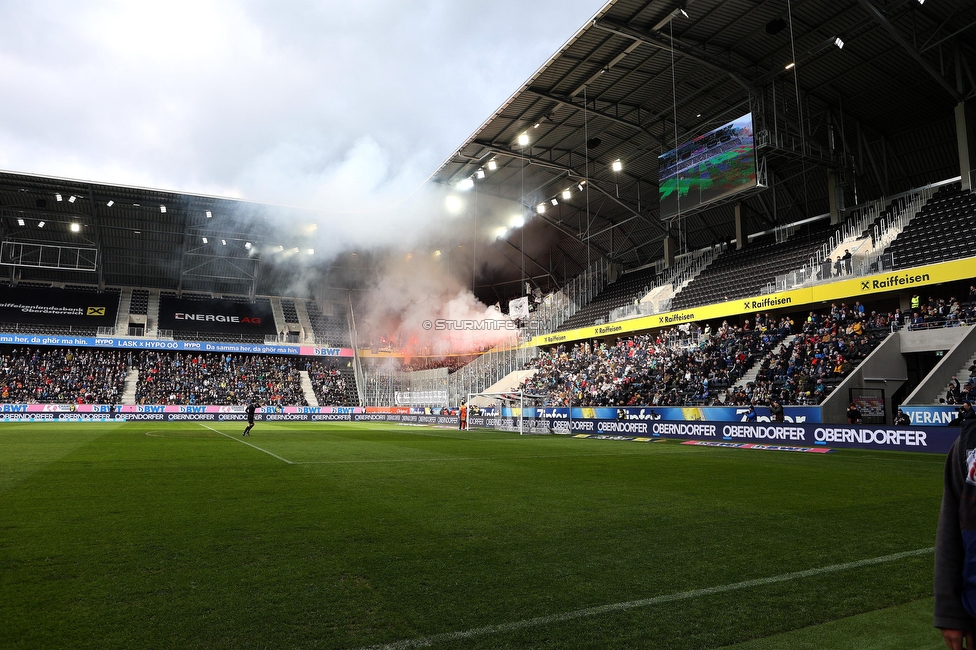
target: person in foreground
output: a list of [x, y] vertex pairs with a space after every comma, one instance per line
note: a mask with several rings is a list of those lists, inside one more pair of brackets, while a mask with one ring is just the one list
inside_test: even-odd
[[247, 420], [248, 423], [241, 436], [249, 436], [250, 432], [254, 425], [255, 412], [257, 408], [257, 405], [254, 400], [251, 400], [246, 408]]
[[976, 418], [963, 421], [961, 433], [952, 446], [947, 457], [944, 474], [944, 490], [938, 525], [935, 550], [934, 605], [934, 625], [941, 630], [946, 645], [953, 650], [976, 649]]

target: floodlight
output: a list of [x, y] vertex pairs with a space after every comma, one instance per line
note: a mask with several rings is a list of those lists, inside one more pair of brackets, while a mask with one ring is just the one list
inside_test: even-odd
[[541, 203], [536, 206], [536, 212], [539, 214], [544, 214], [546, 210], [546, 206], [545, 203]]
[[925, 0], [918, 0], [918, 3], [921, 5], [923, 5]]
[[523, 227], [525, 223], [525, 218], [521, 215], [514, 215], [510, 222], [510, 227], [514, 229], [514, 228], [518, 228]]
[[313, 255], [314, 253], [314, 249], [309, 248], [308, 250], [307, 248], [307, 254], [309, 255]]
[[112, 207], [114, 204], [114, 200], [110, 200], [106, 203], [107, 207]]
[[41, 221], [39, 222], [38, 223], [38, 228], [43, 228], [47, 222]]
[[557, 206], [558, 205], [558, 201], [556, 198], [552, 198], [550, 201], [550, 202], [553, 206]]
[[221, 244], [225, 246], [226, 246], [226, 240], [222, 239], [221, 240]]
[[23, 218], [19, 218], [18, 217], [17, 222], [19, 226], [24, 226], [25, 224], [25, 222]]
[[464, 205], [463, 201], [456, 195], [447, 195], [445, 199], [445, 206], [449, 213], [455, 215], [459, 214], [462, 212]]
[[441, 251], [439, 250], [435, 250], [433, 254], [436, 257], [440, 257], [441, 255]]
[[70, 226], [70, 231], [76, 233], [80, 231], [80, 225], [77, 223], [72, 223]]
[[479, 180], [485, 178], [485, 172], [483, 168], [479, 168], [476, 172], [475, 175]]
[[460, 191], [468, 191], [474, 187], [474, 182], [472, 178], [468, 177], [468, 178], [463, 179], [456, 184], [457, 189]]
[[245, 242], [245, 246], [244, 244], [245, 249], [249, 250], [253, 247], [252, 246], [251, 242]]
[[523, 132], [523, 133], [518, 136], [518, 143], [519, 145], [524, 147], [524, 146], [528, 145], [529, 141], [528, 134]]
[[166, 206], [164, 205], [160, 205], [160, 212], [164, 214], [167, 212]]
[[205, 213], [206, 218], [210, 219], [211, 217], [212, 219], [212, 212], [208, 210]]
[[571, 191], [568, 189], [564, 189], [561, 195], [563, 200], [566, 201], [570, 199], [571, 197]]
[[497, 168], [497, 163], [495, 159], [491, 159], [487, 164], [488, 170], [491, 171], [495, 171]]
[[536, 123], [533, 128], [536, 129], [540, 126], [541, 123]]
[[70, 195], [68, 201], [69, 203], [73, 203], [75, 202], [77, 197], [73, 195]]
[[843, 49], [844, 45], [844, 41], [839, 37], [834, 38], [834, 43], [838, 48], [839, 49]]
[[500, 228], [496, 229], [495, 234], [496, 239], [500, 239], [505, 237], [507, 235], [508, 229], [504, 227], [498, 227]]
[[205, 244], [209, 243], [207, 237], [202, 237], [202, 242]]
[[677, 11], [683, 16], [687, 19], [690, 18], [689, 15], [684, 8], [679, 8]]
[[579, 191], [582, 192], [583, 190], [583, 183], [578, 183], [577, 186]]
[[620, 172], [622, 169], [622, 163], [620, 159], [619, 158], [614, 161], [613, 162], [611, 166], [613, 171], [616, 172]]
[[282, 252], [284, 249], [282, 245], [279, 245], [276, 250], [279, 252]]
[[795, 65], [795, 63], [793, 62], [789, 62], [785, 67], [786, 70], [788, 70], [792, 69]]
[[62, 199], [62, 195], [60, 193], [56, 193], [55, 195], [56, 201], [60, 202], [64, 199]]

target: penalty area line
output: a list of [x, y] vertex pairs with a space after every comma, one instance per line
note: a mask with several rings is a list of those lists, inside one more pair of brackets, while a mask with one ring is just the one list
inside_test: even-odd
[[201, 423], [200, 426], [201, 426], [230, 439], [246, 445], [280, 460], [288, 464], [296, 464], [293, 462], [265, 449], [261, 448], [246, 441], [242, 440]]
[[427, 647], [435, 644], [516, 631], [534, 627], [569, 621], [582, 618], [702, 597], [754, 587], [786, 582], [810, 577], [896, 561], [901, 559], [934, 553], [934, 547], [929, 547], [845, 563], [832, 565], [763, 578], [759, 578], [730, 584], [667, 594], [643, 599], [585, 608], [563, 613], [482, 627], [469, 630], [444, 633], [361, 648], [360, 650], [405, 650], [410, 648]]

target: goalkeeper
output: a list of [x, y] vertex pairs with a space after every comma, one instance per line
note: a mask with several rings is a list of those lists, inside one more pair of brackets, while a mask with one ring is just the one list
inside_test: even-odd
[[459, 409], [459, 430], [463, 430], [467, 428], [466, 426], [467, 420], [467, 407], [466, 403], [462, 402]]

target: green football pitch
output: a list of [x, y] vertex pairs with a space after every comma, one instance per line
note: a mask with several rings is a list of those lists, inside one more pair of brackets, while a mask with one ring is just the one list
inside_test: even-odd
[[0, 648], [738, 648], [940, 648], [942, 639], [931, 626], [932, 553], [941, 489], [941, 455], [851, 451], [811, 454], [687, 446], [675, 441], [646, 443], [373, 424], [257, 424], [251, 437], [243, 439], [236, 423], [0, 424]]

